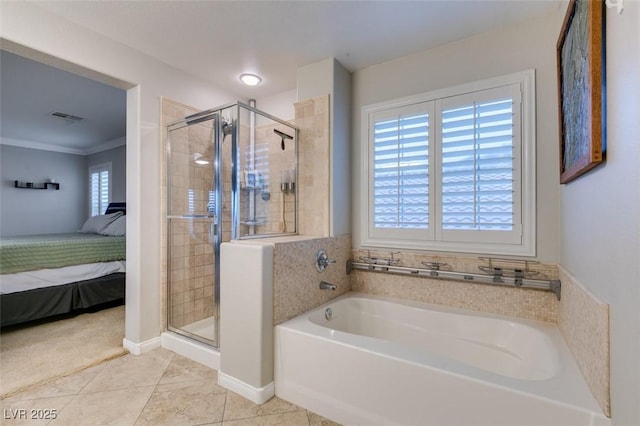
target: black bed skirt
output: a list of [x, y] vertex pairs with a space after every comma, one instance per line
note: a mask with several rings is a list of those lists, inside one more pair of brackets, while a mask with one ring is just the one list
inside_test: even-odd
[[89, 308], [98, 305], [125, 299], [125, 273], [115, 273], [103, 277], [51, 287], [40, 288], [27, 291], [0, 295], [0, 327], [8, 326]]

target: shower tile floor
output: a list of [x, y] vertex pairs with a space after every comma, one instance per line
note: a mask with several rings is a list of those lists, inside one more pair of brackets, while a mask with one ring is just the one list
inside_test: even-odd
[[[165, 349], [159, 348], [137, 356], [129, 354], [106, 362], [39, 387], [32, 388], [0, 401], [3, 425], [44, 424], [69, 426], [76, 425], [189, 425], [257, 426], [280, 425], [327, 426], [336, 424], [314, 413], [275, 397], [261, 406], [217, 385], [217, 372]], [[50, 417], [39, 421], [37, 417]]]

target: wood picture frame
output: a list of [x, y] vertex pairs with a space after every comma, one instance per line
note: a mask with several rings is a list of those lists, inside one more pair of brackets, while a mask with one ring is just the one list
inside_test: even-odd
[[560, 153], [560, 183], [565, 184], [582, 175], [604, 161], [606, 152], [605, 99], [605, 47], [604, 40], [605, 18], [605, 3], [600, 0], [571, 0], [567, 10], [557, 46]]

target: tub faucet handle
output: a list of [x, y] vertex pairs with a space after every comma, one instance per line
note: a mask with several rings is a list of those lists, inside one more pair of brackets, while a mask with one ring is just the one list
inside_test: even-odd
[[336, 263], [336, 261], [329, 258], [326, 252], [323, 249], [319, 250], [316, 256], [316, 268], [318, 272], [323, 272], [329, 264]]

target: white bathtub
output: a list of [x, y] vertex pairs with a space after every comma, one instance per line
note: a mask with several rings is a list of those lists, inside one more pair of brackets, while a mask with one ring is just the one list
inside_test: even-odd
[[[610, 424], [594, 400], [556, 326], [544, 323], [356, 293], [349, 293], [323, 306], [277, 326], [275, 334], [275, 395], [343, 424], [380, 425], [486, 425], [585, 426]], [[331, 309], [331, 319], [325, 319], [326, 308]]]

